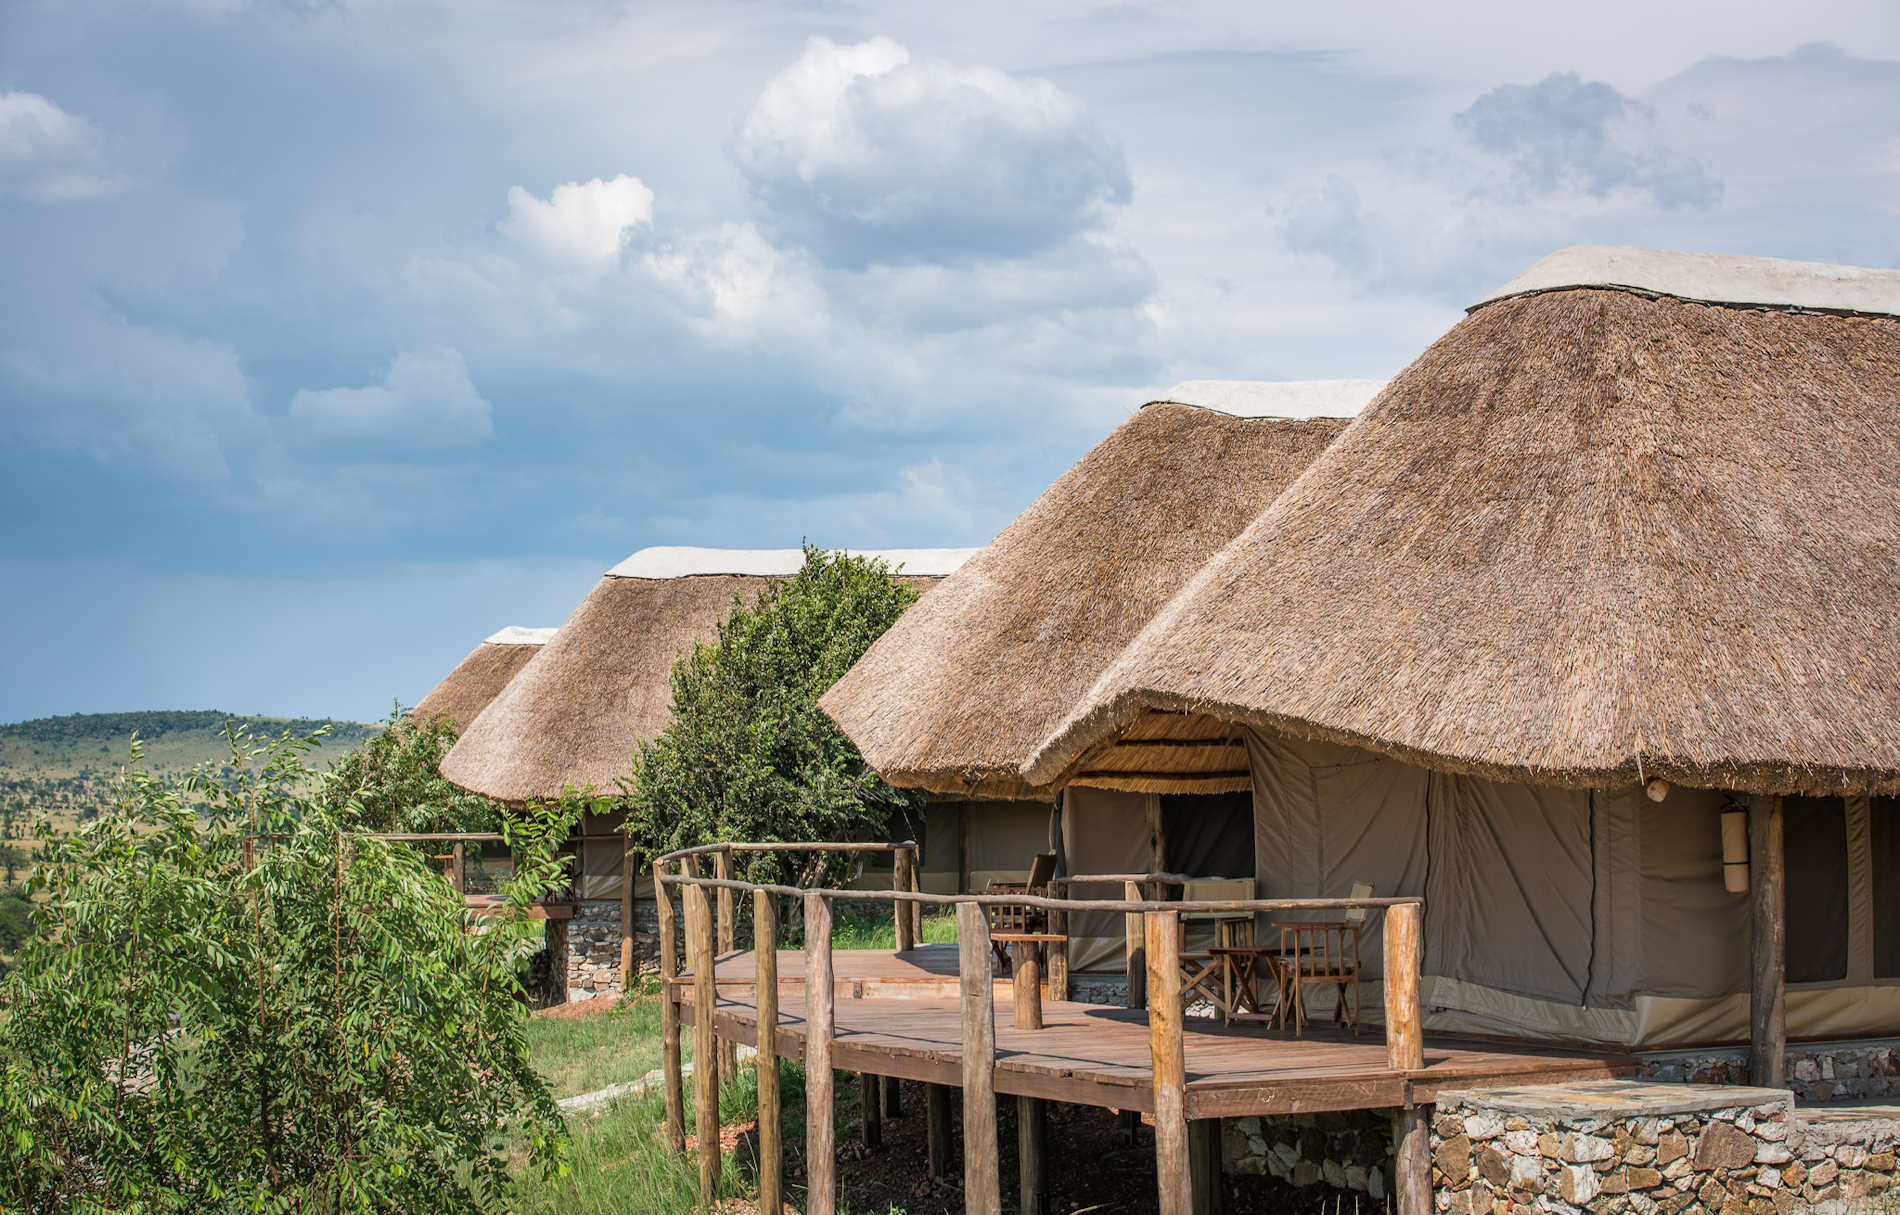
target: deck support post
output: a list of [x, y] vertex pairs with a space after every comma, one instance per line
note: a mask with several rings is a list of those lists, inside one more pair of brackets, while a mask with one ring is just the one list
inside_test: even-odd
[[1422, 949], [1420, 904], [1400, 903], [1387, 907], [1384, 917], [1384, 969], [1383, 984], [1388, 1068], [1397, 1072], [1413, 1071], [1423, 1067], [1423, 1047], [1419, 984]]
[[720, 1072], [718, 1061], [716, 1021], [717, 994], [714, 970], [714, 929], [704, 892], [700, 887], [688, 885], [684, 893], [688, 934], [689, 964], [692, 971], [694, 996], [694, 1099], [701, 1202], [708, 1210], [712, 1210], [718, 1193], [721, 1170], [720, 1124], [718, 1107]]
[[1039, 943], [1032, 941], [1011, 942], [1013, 1027], [1018, 1029], [1041, 1030], [1043, 1026], [1039, 956]]
[[[1125, 1006], [1129, 1008], [1144, 1008], [1147, 1004], [1147, 976], [1143, 916], [1139, 911], [1124, 915], [1125, 941], [1125, 969], [1126, 979]], [[1139, 902], [1145, 899], [1143, 883], [1129, 881], [1124, 883], [1124, 899], [1130, 902]]]
[[806, 939], [806, 992], [807, 1008], [806, 1077], [807, 1215], [835, 1215], [837, 1194], [835, 1143], [834, 1078], [832, 1067], [835, 988], [831, 944], [832, 926], [831, 907], [823, 894], [815, 891], [804, 895], [804, 924]]
[[1049, 1188], [1045, 1147], [1047, 1135], [1047, 1103], [1039, 1098], [1017, 1096], [1017, 1137], [1019, 1172], [1019, 1195], [1018, 1210], [1021, 1215], [1048, 1215], [1048, 1196]]
[[[735, 948], [735, 923], [733, 891], [729, 888], [718, 887], [715, 895], [717, 910], [717, 957], [731, 954]], [[722, 1039], [717, 1042], [721, 1077], [726, 1084], [732, 1081], [737, 1071], [737, 1044], [736, 1040]], [[734, 875], [733, 856], [730, 846], [714, 855], [714, 876], [721, 880], [732, 880]]]
[[680, 1016], [677, 985], [679, 962], [672, 897], [660, 879], [667, 866], [662, 862], [655, 862], [654, 883], [659, 941], [662, 1000], [661, 1006], [665, 1116], [665, 1141], [676, 1152], [684, 1151], [683, 1075]]
[[882, 1148], [882, 1110], [879, 1077], [871, 1073], [860, 1073], [859, 1081], [861, 1141], [866, 1149], [874, 1150]]
[[1223, 1215], [1224, 1193], [1222, 1174], [1222, 1153], [1221, 1119], [1215, 1118], [1192, 1121], [1188, 1124], [1191, 1162], [1192, 1204], [1195, 1215]]
[[882, 1077], [882, 1090], [883, 1116], [887, 1121], [904, 1118], [900, 1078], [894, 1076]]
[[[917, 925], [914, 913], [916, 905], [905, 899], [893, 897], [893, 906], [896, 949], [901, 953], [916, 947]], [[909, 892], [914, 871], [914, 854], [910, 848], [900, 845], [894, 853], [893, 882], [894, 896]]]
[[[1050, 1000], [1061, 1002], [1069, 1000], [1069, 969], [1068, 912], [1059, 910], [1051, 910], [1048, 915], [1049, 932], [1062, 938], [1049, 946], [1048, 975]], [[1052, 886], [1051, 897], [1066, 898], [1066, 885]]]
[[967, 1215], [1001, 1215], [999, 1153], [994, 1082], [995, 1061], [994, 980], [990, 936], [985, 909], [979, 903], [957, 903], [961, 1004], [964, 1196]]
[[567, 1003], [569, 991], [569, 923], [568, 919], [551, 917], [545, 920], [545, 948], [548, 953], [551, 1007], [559, 1007]]
[[1144, 916], [1149, 1005], [1148, 1015], [1152, 1068], [1159, 1215], [1189, 1215], [1194, 1210], [1186, 1109], [1186, 1083], [1179, 947], [1179, 913], [1170, 911], [1149, 912]]
[[926, 1115], [927, 1175], [933, 1182], [947, 1180], [953, 1173], [951, 1132], [952, 1106], [950, 1086], [938, 1084], [925, 1084]]
[[1786, 940], [1786, 895], [1783, 800], [1778, 796], [1752, 796], [1748, 803], [1752, 929], [1750, 1084], [1760, 1087], [1786, 1088], [1785, 962]]
[[757, 1080], [759, 1210], [777, 1215], [783, 1210], [783, 1162], [780, 1075], [776, 1028], [778, 1023], [777, 940], [777, 917], [774, 896], [763, 890], [754, 891], [755, 1006], [757, 1010], [756, 1059], [755, 1064]]
[[1396, 1215], [1433, 1215], [1434, 1209], [1430, 1144], [1430, 1108], [1414, 1106], [1394, 1111], [1394, 1194]]

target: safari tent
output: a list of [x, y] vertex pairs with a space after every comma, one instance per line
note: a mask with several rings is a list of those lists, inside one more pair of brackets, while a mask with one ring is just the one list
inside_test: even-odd
[[[1262, 896], [1345, 895], [1353, 882], [1426, 899], [1424, 997], [1430, 1026], [1645, 1048], [1751, 1040], [1759, 1066], [1780, 1066], [1780, 1037], [1842, 1037], [1900, 1032], [1900, 485], [1900, 272], [1628, 249], [1577, 248], [1553, 255], [1487, 298], [1402, 373], [1233, 542], [1182, 575], [1180, 589], [1073, 702], [1013, 775], [1029, 788], [1072, 788], [1133, 738], [1186, 717], [1229, 729], [1247, 758], [1252, 874]], [[908, 778], [958, 768], [961, 750], [901, 754]], [[1207, 772], [1237, 770], [1232, 750], [1196, 760]], [[957, 697], [954, 687], [918, 684], [912, 698]]]
[[[1198, 381], [1181, 384], [1142, 408], [1082, 458], [1000, 535], [901, 619], [820, 702], [887, 780], [955, 796], [1053, 797], [1056, 782], [1031, 783], [1021, 773], [1036, 748], [1187, 579], [1279, 495], [1381, 387], [1377, 381], [1239, 382]], [[1058, 842], [1067, 874], [1179, 870], [1252, 876], [1233, 859], [1238, 841], [1251, 840], [1246, 753], [1230, 725], [1190, 715], [1153, 715], [1067, 780]], [[1080, 917], [1072, 927], [1071, 964], [1078, 970], [1119, 968], [1123, 929], [1107, 917]], [[991, 863], [1003, 847], [978, 836], [976, 865]], [[1082, 886], [1077, 895], [1122, 893]]]
[[411, 710], [412, 717], [444, 716], [465, 728], [554, 636], [556, 629], [509, 626], [486, 638]]

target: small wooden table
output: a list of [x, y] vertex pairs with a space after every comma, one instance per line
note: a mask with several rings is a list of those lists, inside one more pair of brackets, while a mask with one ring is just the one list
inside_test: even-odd
[[1004, 932], [991, 934], [992, 944], [1009, 946], [1012, 974], [1014, 1027], [1021, 1029], [1039, 1029], [1043, 1027], [1041, 996], [1041, 948], [1046, 945], [1067, 942], [1065, 934]]

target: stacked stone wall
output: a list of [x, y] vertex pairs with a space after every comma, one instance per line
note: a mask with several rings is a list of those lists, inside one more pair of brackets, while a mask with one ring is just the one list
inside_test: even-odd
[[1392, 1168], [1393, 1123], [1390, 1110], [1363, 1110], [1280, 1116], [1231, 1118], [1222, 1120], [1223, 1170], [1231, 1174], [1268, 1175], [1297, 1187], [1323, 1187], [1345, 1194], [1361, 1195], [1381, 1203], [1388, 1194]]
[[[1788, 1083], [1799, 1104], [1810, 1105], [1839, 1100], [1900, 1096], [1900, 1039], [1790, 1044], [1786, 1052]], [[1663, 1052], [1644, 1056], [1638, 1074], [1644, 1079], [1697, 1084], [1747, 1084], [1748, 1060], [1746, 1049]]]

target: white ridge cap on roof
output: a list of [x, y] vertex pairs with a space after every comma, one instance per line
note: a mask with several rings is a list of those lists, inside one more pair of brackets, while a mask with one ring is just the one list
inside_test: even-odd
[[544, 645], [551, 641], [558, 630], [556, 627], [538, 627], [508, 626], [484, 639], [484, 644], [505, 645]]
[[1775, 258], [1586, 245], [1565, 248], [1545, 256], [1523, 273], [1471, 306], [1469, 312], [1495, 301], [1517, 296], [1578, 287], [1617, 287], [1715, 304], [1870, 314], [1900, 315], [1900, 270], [1867, 268]]
[[[664, 546], [641, 549], [606, 572], [611, 577], [661, 579], [710, 574], [776, 576], [785, 578], [799, 571], [804, 561], [803, 549], [724, 549]], [[950, 574], [978, 550], [974, 548], [947, 549], [846, 550], [850, 555], [881, 558], [904, 574], [938, 576]]]
[[1186, 380], [1167, 390], [1157, 401], [1196, 406], [1243, 417], [1276, 418], [1286, 419], [1339, 418], [1356, 416], [1385, 385], [1386, 381], [1345, 379], [1290, 381]]

